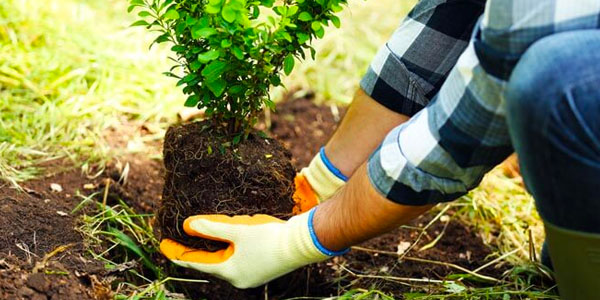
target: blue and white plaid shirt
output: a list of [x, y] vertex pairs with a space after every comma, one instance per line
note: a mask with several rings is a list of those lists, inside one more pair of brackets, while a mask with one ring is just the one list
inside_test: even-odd
[[[504, 90], [513, 68], [523, 53], [537, 40], [559, 32], [587, 29], [598, 29], [600, 25], [600, 0], [488, 0], [474, 32], [469, 39], [468, 44], [447, 76], [436, 80], [442, 82], [438, 92], [433, 84], [426, 85], [412, 102], [424, 106], [407, 122], [392, 130], [368, 161], [368, 173], [372, 184], [382, 195], [395, 202], [408, 205], [422, 205], [454, 200], [476, 187], [487, 172], [513, 152], [505, 119]], [[379, 53], [361, 84], [363, 89], [377, 100], [373, 92], [386, 76], [388, 85], [393, 85], [391, 77], [382, 72], [390, 73], [389, 61], [404, 61], [405, 49], [416, 45], [427, 51], [428, 43], [435, 45], [435, 34], [429, 34], [429, 40], [419, 34], [428, 25], [419, 23], [409, 16], [406, 21]], [[477, 1], [457, 1], [423, 0], [417, 5], [427, 9], [427, 2], [439, 7], [444, 2], [457, 2], [472, 3]], [[439, 66], [427, 66], [428, 70], [445, 69], [444, 60], [439, 60]], [[429, 103], [426, 93], [436, 92]], [[412, 59], [411, 64], [419, 66], [420, 62]], [[412, 96], [404, 92], [403, 97]], [[461, 39], [456, 39], [455, 43], [459, 44]]]

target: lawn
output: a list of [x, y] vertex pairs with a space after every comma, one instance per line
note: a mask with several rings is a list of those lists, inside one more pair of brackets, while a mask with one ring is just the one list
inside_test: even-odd
[[[139, 28], [129, 26], [136, 18], [127, 12], [127, 1], [60, 0], [50, 1], [2, 0], [0, 5], [0, 200], [1, 216], [19, 226], [18, 220], [42, 210], [51, 210], [54, 224], [82, 238], [45, 243], [44, 230], [28, 232], [27, 240], [7, 237], [0, 240], [0, 296], [9, 290], [1, 281], [24, 284], [15, 274], [31, 275], [43, 269], [45, 275], [80, 279], [71, 264], [60, 261], [69, 255], [79, 255], [99, 264], [106, 271], [95, 273], [89, 271], [89, 285], [68, 281], [80, 291], [132, 299], [149, 298], [162, 299], [180, 297], [169, 283], [191, 280], [170, 278], [170, 266], [158, 262], [151, 221], [153, 204], [161, 188], [161, 142], [168, 126], [177, 121], [185, 99], [175, 80], [161, 74], [171, 66], [168, 46], [147, 47], [155, 36]], [[453, 203], [439, 206], [425, 218], [398, 231], [385, 248], [376, 248], [374, 243], [357, 248], [352, 252], [389, 258], [362, 273], [352, 266], [358, 254], [337, 262], [336, 276], [341, 277], [334, 299], [389, 299], [394, 296], [415, 299], [534, 299], [557, 298], [554, 286], [537, 262], [543, 238], [543, 228], [532, 199], [525, 191], [520, 176], [508, 176], [501, 167], [487, 175], [480, 187]], [[325, 135], [330, 134], [338, 112], [344, 110], [377, 48], [384, 43], [414, 2], [352, 0], [341, 16], [341, 29], [328, 28], [325, 38], [316, 43], [317, 59], [297, 62], [294, 72], [283, 80], [287, 89], [279, 88], [271, 92], [282, 112], [268, 118], [294, 129], [301, 125], [285, 102], [314, 93], [309, 104], [319, 108], [305, 118], [327, 115], [330, 119]], [[486, 254], [474, 261], [448, 254], [449, 244], [461, 232], [469, 232], [482, 243], [475, 249], [460, 249], [468, 256], [482, 248]], [[434, 265], [448, 273], [433, 278], [436, 272], [426, 273], [430, 278], [400, 276], [389, 269], [401, 269], [406, 265], [426, 269]], [[0, 221], [0, 233], [16, 232], [11, 223]], [[301, 147], [295, 139], [283, 139], [286, 146]], [[56, 183], [65, 191], [49, 190], [49, 183]], [[398, 247], [411, 249], [411, 255], [396, 252]], [[140, 267], [125, 267], [132, 260]], [[123, 184], [125, 192], [118, 190], [116, 183]], [[467, 267], [455, 261], [470, 261]]]

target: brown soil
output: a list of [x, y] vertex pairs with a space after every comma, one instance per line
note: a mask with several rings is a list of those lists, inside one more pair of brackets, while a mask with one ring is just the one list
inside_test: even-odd
[[[149, 159], [141, 155], [121, 157], [120, 163], [113, 163], [99, 178], [89, 179], [78, 170], [62, 171], [55, 175], [26, 183], [25, 187], [28, 192], [20, 192], [0, 183], [0, 299], [112, 299], [111, 291], [125, 274], [106, 271], [102, 264], [90, 258], [82, 235], [75, 229], [78, 225], [78, 217], [85, 209], [73, 214], [69, 213], [83, 199], [75, 195], [98, 192], [101, 200], [108, 179], [109, 185], [107, 203], [121, 199], [140, 212], [151, 212], [160, 201], [164, 172], [161, 162]], [[464, 273], [442, 265], [406, 259], [400, 263], [394, 254], [402, 242], [414, 242], [420, 231], [413, 228], [402, 228], [365, 243], [361, 247], [377, 250], [378, 254], [355, 249], [343, 257], [313, 266], [293, 275], [296, 285], [289, 285], [290, 279], [270, 283], [268, 287], [244, 291], [222, 288], [229, 285], [212, 278], [210, 284], [187, 286], [198, 294], [209, 295], [207, 299], [264, 299], [267, 292], [274, 299], [296, 296], [324, 296], [339, 295], [351, 288], [378, 288], [398, 296], [411, 289], [398, 279], [404, 277], [419, 279], [442, 279], [451, 274]], [[309, 99], [301, 98], [281, 104], [272, 119], [272, 132], [294, 153], [296, 168], [306, 165], [333, 130], [335, 121], [329, 107], [314, 106]], [[407, 256], [455, 264], [472, 270], [488, 262], [491, 252], [478, 236], [465, 226], [453, 220], [449, 212], [450, 219], [447, 223], [439, 221], [430, 227]], [[485, 268], [481, 273], [500, 278], [507, 266]], [[425, 215], [412, 222], [411, 226], [422, 227], [432, 219], [432, 215]], [[432, 248], [418, 251], [433, 240], [441, 234], [442, 236]], [[61, 184], [63, 192], [51, 192], [50, 183]], [[50, 168], [63, 170], [62, 163]], [[156, 259], [159, 264], [166, 263], [165, 258]], [[125, 181], [121, 180], [123, 173], [128, 173]], [[179, 274], [192, 271], [178, 269]], [[288, 116], [295, 113], [293, 120]], [[416, 285], [425, 283], [411, 282]], [[321, 129], [323, 133], [314, 133]]]
[[[330, 106], [320, 106], [315, 104], [312, 100], [312, 94], [308, 94], [301, 97], [294, 97], [294, 93], [290, 93], [289, 99], [277, 106], [276, 113], [271, 115], [271, 126], [268, 130], [272, 136], [281, 142], [292, 154], [292, 163], [298, 169], [308, 165], [312, 158], [327, 141], [337, 127], [337, 121], [344, 115], [346, 110], [344, 107]], [[338, 112], [334, 115], [333, 111]]]
[[[106, 287], [98, 278], [105, 274], [102, 264], [84, 255], [85, 247], [82, 237], [75, 229], [77, 225], [77, 217], [69, 214], [81, 199], [75, 196], [77, 190], [82, 190], [83, 185], [90, 182], [78, 171], [67, 171], [51, 177], [27, 182], [24, 186], [25, 192], [19, 192], [5, 184], [0, 187], [0, 299], [109, 299], [102, 294]], [[51, 190], [51, 184], [56, 184], [63, 188], [61, 192]], [[60, 165], [49, 166], [58, 169]]]
[[171, 126], [166, 133], [163, 154], [166, 173], [162, 200], [157, 213], [158, 228], [162, 238], [169, 238], [191, 247], [213, 251], [224, 248], [223, 243], [199, 238], [190, 238], [182, 229], [183, 220], [191, 216], [201, 214], [251, 215], [258, 214], [267, 214], [282, 218], [290, 217], [294, 204], [292, 197], [295, 172], [290, 163], [291, 154], [275, 140], [263, 138], [253, 134], [235, 147], [222, 147], [222, 141], [212, 129], [209, 122], [198, 122], [188, 124]]

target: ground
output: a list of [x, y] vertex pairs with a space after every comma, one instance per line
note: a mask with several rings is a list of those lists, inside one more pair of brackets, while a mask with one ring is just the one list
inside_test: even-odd
[[[73, 212], [85, 195], [96, 194], [98, 200], [107, 199], [109, 206], [117, 203], [110, 203], [120, 198], [139, 213], [152, 213], [160, 197], [163, 179], [163, 167], [160, 161], [137, 154], [122, 157], [95, 178], [87, 178], [78, 168], [23, 183], [23, 192], [3, 187], [0, 199], [0, 299], [91, 299], [110, 298], [114, 289], [124, 278], [120, 271], [108, 270], [88, 253], [89, 247], [96, 247], [83, 232], [77, 230], [82, 222], [81, 214], [94, 214], [89, 207]], [[325, 282], [309, 287], [306, 295], [294, 296], [337, 296], [351, 290], [376, 290], [399, 298], [411, 291], [428, 292], [440, 292], [440, 281], [451, 278], [453, 274], [466, 274], [494, 260], [493, 251], [472, 228], [458, 221], [454, 208], [435, 211], [419, 218], [410, 224], [356, 247], [347, 255], [319, 265], [314, 271], [324, 274]], [[278, 112], [271, 115], [271, 133], [292, 151], [294, 164], [298, 168], [306, 165], [313, 156], [305, 153], [315, 153], [333, 132], [336, 120], [345, 109], [332, 109], [328, 106], [318, 106], [305, 97], [295, 99], [291, 99], [279, 105]], [[467, 283], [458, 287], [477, 287], [504, 279], [511, 267], [502, 260], [477, 271]], [[128, 166], [127, 174], [123, 177], [124, 163]], [[114, 143], [120, 143], [119, 139], [114, 139]], [[98, 253], [105, 249], [94, 249]]]

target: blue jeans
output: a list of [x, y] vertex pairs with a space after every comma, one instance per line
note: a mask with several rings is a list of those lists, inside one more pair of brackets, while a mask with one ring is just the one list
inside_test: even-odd
[[600, 30], [584, 30], [562, 33], [547, 37], [533, 44], [520, 59], [509, 80], [506, 94], [507, 120], [514, 147], [519, 156], [522, 174], [527, 188], [535, 199], [537, 208], [543, 220], [564, 228], [585, 232], [600, 233]]

